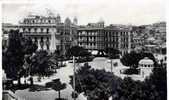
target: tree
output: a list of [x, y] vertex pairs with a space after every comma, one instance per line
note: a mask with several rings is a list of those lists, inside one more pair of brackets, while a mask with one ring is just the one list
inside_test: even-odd
[[[24, 46], [24, 50], [23, 48], [25, 54], [24, 57], [24, 66], [23, 64], [25, 75], [24, 74], [25, 80], [25, 85], [26, 83], [26, 78], [29, 74], [30, 76], [31, 66], [31, 58], [34, 56], [33, 53], [34, 55], [38, 47], [35, 43], [34, 44], [30, 38], [23, 38], [22, 41], [22, 45]], [[33, 80], [32, 75], [30, 79], [31, 83], [33, 83]]]
[[90, 54], [87, 50], [82, 47], [76, 46], [74, 46], [69, 49], [67, 51], [66, 55], [70, 57], [71, 56], [79, 57], [80, 56], [89, 56]]
[[29, 67], [30, 62], [29, 58], [33, 53], [34, 52], [35, 52], [37, 48], [36, 44], [33, 43], [30, 38], [28, 38], [22, 37], [21, 32], [20, 34], [18, 30], [10, 30], [9, 35], [9, 43], [6, 51], [2, 53], [3, 57], [3, 68], [7, 74], [7, 77], [16, 80], [14, 79], [18, 79], [18, 84], [20, 84], [20, 79], [22, 76], [26, 76], [25, 77], [29, 74], [27, 73], [30, 66]]
[[120, 51], [116, 49], [112, 48], [106, 48], [104, 51], [107, 53], [110, 58], [115, 59], [119, 57]]
[[[116, 85], [117, 87], [119, 81], [118, 80], [117, 82], [118, 78], [116, 78], [113, 74], [109, 72], [105, 72], [104, 70], [95, 70], [90, 68], [92, 67], [87, 64], [86, 64], [82, 67], [80, 67], [80, 68], [75, 75], [76, 75], [76, 88], [77, 92], [82, 93], [80, 92], [85, 92], [85, 95], [87, 95], [89, 100], [108, 100], [109, 96], [110, 98], [111, 92], [112, 91], [116, 90], [114, 89], [109, 88], [111, 87], [116, 88]], [[71, 76], [71, 80], [70, 84], [72, 85], [73, 81], [73, 79]]]
[[18, 79], [18, 84], [20, 84], [20, 79], [24, 74], [23, 70], [24, 58], [25, 53], [23, 49], [24, 49], [24, 47], [21, 42], [22, 37], [17, 29], [16, 31], [12, 30], [11, 30], [9, 33], [9, 45], [6, 52], [3, 52], [3, 70], [4, 68], [6, 75], [7, 73], [7, 77], [12, 79], [14, 80]]
[[162, 54], [166, 54], [167, 49], [165, 48], [161, 48], [161, 52]]
[[153, 55], [154, 54], [141, 52], [140, 53], [132, 52], [131, 53], [127, 54], [122, 57], [122, 59], [120, 59], [123, 65], [128, 66], [130, 66], [132, 68], [137, 68], [138, 66], [139, 61], [144, 58], [147, 57], [152, 60], [154, 61], [156, 67], [157, 63]]
[[31, 38], [25, 38], [21, 41], [23, 41], [24, 49], [24, 51], [26, 55], [30, 55], [30, 56], [34, 53], [35, 53], [38, 47], [35, 43], [32, 42]]
[[48, 55], [47, 51], [38, 51], [38, 53], [37, 51], [35, 55], [32, 59], [31, 64], [31, 75], [32, 75], [47, 76], [51, 74], [52, 73], [50, 69], [51, 66], [49, 65], [51, 65], [50, 60], [51, 57]]
[[153, 72], [146, 80], [142, 82], [140, 81], [135, 81], [130, 78], [125, 78], [120, 82], [119, 87], [116, 88], [116, 92], [114, 93], [112, 93], [113, 99], [114, 100], [122, 100], [120, 99], [127, 100], [167, 100], [167, 82], [166, 71], [166, 67], [163, 67], [159, 66], [158, 68], [154, 68]]
[[[112, 100], [167, 100], [167, 84], [166, 67], [159, 66], [154, 68], [152, 75], [142, 82], [140, 81], [135, 81], [128, 77], [121, 79], [120, 78], [115, 76], [111, 73], [107, 72], [103, 70], [97, 70], [91, 69], [91, 67], [89, 65], [85, 64], [85, 66], [79, 68], [81, 69], [77, 70], [76, 77], [76, 88], [77, 92], [82, 93], [80, 92], [85, 92], [85, 96], [86, 94], [88, 98], [88, 100], [108, 100], [108, 97], [112, 96]], [[72, 79], [71, 77], [71, 83], [69, 84], [72, 84]]]
[[51, 82], [46, 83], [46, 87], [54, 89], [56, 91], [58, 91], [58, 99], [56, 100], [61, 100], [61, 92], [60, 94], [61, 90], [62, 90], [66, 88], [66, 84], [64, 82], [63, 85], [60, 81], [60, 79], [56, 79]]
[[158, 68], [154, 68], [153, 70], [153, 74], [151, 74], [149, 78], [145, 80], [145, 83], [148, 85], [153, 85], [155, 90], [158, 94], [159, 100], [167, 100], [167, 72], [166, 67], [159, 66]]

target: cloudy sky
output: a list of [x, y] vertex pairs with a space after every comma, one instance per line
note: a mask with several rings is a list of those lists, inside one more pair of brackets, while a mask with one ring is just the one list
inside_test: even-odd
[[136, 25], [149, 24], [160, 21], [165, 21], [165, 0], [53, 0], [49, 2], [47, 1], [49, 0], [29, 0], [28, 2], [24, 2], [12, 3], [7, 2], [2, 4], [2, 22], [12, 23], [16, 24], [18, 21], [22, 19], [30, 13], [40, 14], [41, 15], [45, 15], [47, 14], [47, 10], [45, 9], [49, 9], [56, 15], [59, 13], [62, 18], [62, 22], [67, 16], [71, 19], [76, 16], [78, 19], [78, 23], [81, 25], [85, 25], [90, 22], [96, 22], [100, 20], [104, 20], [106, 25], [111, 24], [131, 24]]

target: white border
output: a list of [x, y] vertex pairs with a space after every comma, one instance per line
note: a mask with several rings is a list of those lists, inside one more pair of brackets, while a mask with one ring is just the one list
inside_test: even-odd
[[[38, 2], [46, 4], [44, 3], [54, 3], [58, 2], [56, 3], [64, 2], [64, 0], [4, 0], [6, 1], [2, 0], [4, 1], [0, 1], [0, 22], [2, 22], [2, 15], [1, 17], [2, 13], [2, 4], [6, 3], [9, 4], [9, 3], [12, 4], [10, 3], [17, 4], [29, 3], [27, 4], [35, 3], [40, 3]], [[168, 22], [169, 24], [169, 13], [168, 8], [169, 10], [169, 6], [168, 3], [169, 5], [169, 0], [166, 0], [166, 6], [165, 4], [166, 8], [166, 17], [165, 15], [167, 24], [166, 30], [167, 29], [166, 37], [167, 43], [166, 41], [167, 49], [167, 62], [168, 63], [169, 62], [169, 58], [168, 57], [169, 57], [168, 53], [169, 51], [168, 47], [169, 47], [168, 37], [169, 39], [169, 27]], [[0, 38], [1, 42], [0, 40], [0, 53], [1, 51], [0, 56], [0, 66], [1, 64], [0, 69], [0, 76], [1, 74], [0, 83], [0, 99], [2, 100], [2, 24], [0, 24], [0, 36], [1, 34]], [[169, 93], [168, 89], [169, 91], [169, 85], [168, 87], [169, 83], [169, 79], [168, 81], [169, 75], [169, 65], [167, 63], [167, 90], [168, 94], [167, 92], [167, 100], [169, 100]], [[74, 0], [69, 0], [72, 1]], [[84, 1], [85, 3], [85, 0]]]

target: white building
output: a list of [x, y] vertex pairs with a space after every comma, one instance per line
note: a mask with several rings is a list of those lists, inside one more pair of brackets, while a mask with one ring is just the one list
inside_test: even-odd
[[154, 63], [153, 60], [152, 60], [147, 57], [145, 57], [145, 58], [140, 60], [139, 63], [139, 67], [138, 67], [140, 70], [140, 75], [144, 78], [150, 75], [151, 74], [154, 67]]

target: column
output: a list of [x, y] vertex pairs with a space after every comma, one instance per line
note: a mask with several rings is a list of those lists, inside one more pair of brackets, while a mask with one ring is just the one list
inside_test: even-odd
[[42, 38], [40, 41], [40, 43], [41, 49], [44, 50], [43, 46], [44, 48], [44, 42]]
[[48, 37], [46, 42], [47, 48], [47, 50], [50, 50], [50, 41]]
[[35, 39], [33, 38], [32, 37], [32, 42], [35, 43]]
[[56, 40], [55, 33], [54, 32], [50, 32], [51, 36], [50, 45], [50, 51], [53, 52], [56, 50]]
[[45, 37], [43, 40], [44, 44], [43, 48], [44, 46], [44, 48], [42, 49], [47, 50], [47, 39]]
[[40, 50], [41, 49], [40, 40], [41, 39], [37, 39], [38, 41], [38, 50]]

